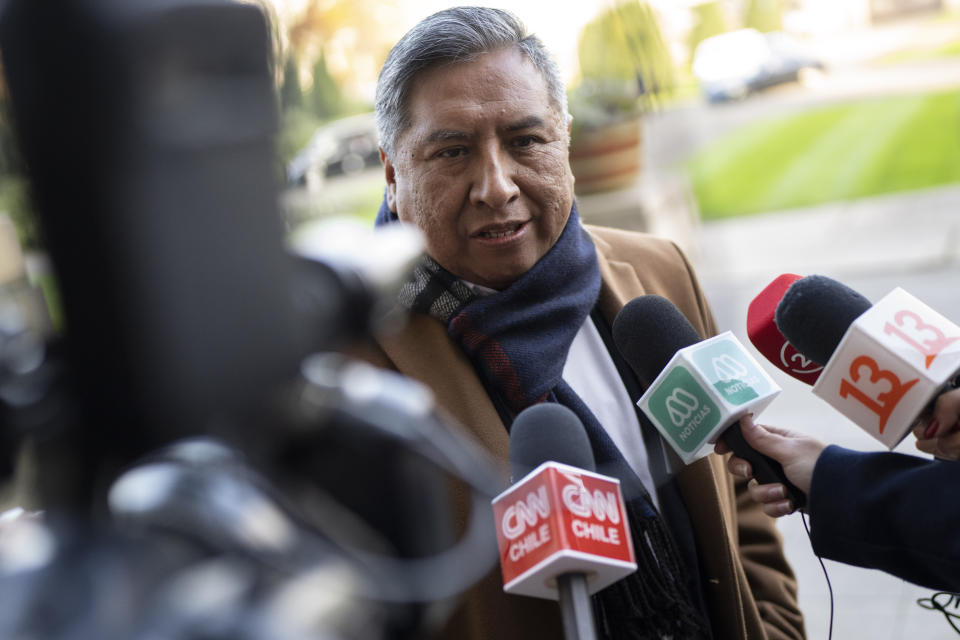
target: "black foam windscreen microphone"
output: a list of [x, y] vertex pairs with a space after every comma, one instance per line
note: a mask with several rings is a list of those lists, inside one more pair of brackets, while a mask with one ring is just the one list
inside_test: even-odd
[[665, 367], [678, 350], [701, 341], [701, 337], [683, 314], [667, 299], [657, 295], [645, 295], [632, 300], [620, 311], [615, 319], [612, 330], [616, 345], [644, 386], [649, 386]]
[[826, 365], [852, 323], [872, 306], [869, 300], [854, 290], [837, 281], [823, 275], [811, 275], [796, 281], [788, 289], [776, 308], [775, 321], [780, 331], [798, 351], [818, 364]]
[[558, 462], [589, 471], [595, 471], [595, 461], [587, 434], [579, 418], [567, 407], [554, 403], [542, 403], [531, 406], [520, 412], [512, 424], [510, 432], [510, 461], [512, 482], [517, 482], [541, 464], [548, 461]]
[[[649, 388], [668, 365], [678, 351], [701, 342], [699, 334], [686, 317], [668, 299], [655, 295], [644, 295], [629, 302], [616, 316], [612, 330], [616, 345], [643, 385]], [[779, 462], [753, 449], [743, 437], [738, 418], [727, 414], [730, 422], [722, 427], [724, 440], [737, 456], [750, 462], [754, 475], [760, 483], [778, 482], [784, 484], [789, 498], [797, 508], [805, 505], [807, 496], [787, 479]], [[682, 421], [681, 416], [689, 417], [695, 409], [704, 409], [699, 400], [706, 396], [695, 389], [692, 395], [688, 389], [677, 387], [667, 400], [667, 412]], [[737, 359], [727, 353], [714, 359], [714, 368], [719, 363], [725, 374], [744, 367]], [[737, 346], [743, 360], [750, 360], [742, 346]], [[648, 416], [655, 425], [663, 425], [656, 415]], [[689, 377], [689, 384], [699, 385], [695, 378]], [[749, 401], [744, 407], [753, 406], [753, 401]], [[737, 381], [731, 378], [726, 383]]]

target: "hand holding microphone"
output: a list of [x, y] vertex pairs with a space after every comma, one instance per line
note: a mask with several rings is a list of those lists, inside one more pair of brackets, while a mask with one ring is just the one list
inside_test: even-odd
[[916, 445], [917, 449], [941, 459], [956, 461], [960, 459], [960, 389], [954, 389], [939, 396], [936, 400], [930, 421], [923, 421], [912, 430], [917, 439]]
[[[809, 495], [814, 469], [816, 462], [826, 445], [816, 439], [797, 432], [754, 423], [751, 417], [745, 417], [740, 423], [742, 433], [745, 440], [753, 449], [778, 461], [782, 466], [785, 475], [804, 495]], [[755, 479], [748, 484], [748, 491], [752, 499], [762, 505], [764, 513], [772, 517], [780, 517], [794, 512], [801, 505], [795, 505], [788, 496], [785, 486], [779, 482], [761, 483]], [[753, 478], [753, 471], [748, 461], [734, 455], [727, 461], [728, 470], [734, 475], [745, 478]], [[715, 451], [720, 455], [732, 450], [721, 440], [715, 445]]]
[[[960, 389], [955, 389], [960, 328], [898, 288], [874, 305], [853, 290], [823, 276], [802, 277], [781, 275], [751, 303], [747, 321], [751, 340], [765, 356], [790, 375], [815, 386], [813, 391], [871, 435], [892, 447], [929, 411], [933, 420], [914, 428], [918, 447], [941, 458], [958, 459], [960, 436], [951, 432], [960, 417]], [[959, 589], [960, 547], [952, 537], [929, 536], [930, 532], [957, 530], [957, 514], [951, 493], [942, 489], [956, 485], [960, 465], [890, 452], [859, 452], [822, 444], [809, 436], [743, 422], [743, 435], [752, 446], [780, 461], [787, 476], [810, 496], [811, 542], [817, 556], [861, 567], [879, 569], [919, 585], [950, 591]], [[748, 484], [750, 496], [771, 516], [781, 516], [793, 510], [774, 484]], [[794, 351], [815, 364], [824, 365], [816, 377], [791, 369], [800, 359], [787, 358], [781, 363], [780, 354]], [[749, 466], [735, 456], [728, 461], [728, 468], [734, 475], [749, 476]], [[776, 323], [770, 309], [776, 306]]]
[[[835, 376], [838, 360], [850, 360], [850, 346], [844, 342], [853, 325], [869, 311], [889, 315], [882, 334], [870, 336], [873, 341], [859, 344], [856, 357], [882, 362], [901, 358], [904, 351], [917, 351], [927, 369], [952, 344], [947, 322], [902, 292], [893, 294], [898, 306], [894, 311], [872, 310], [870, 301], [849, 287], [824, 276], [803, 277], [784, 273], [775, 279], [750, 302], [747, 317], [747, 330], [751, 342], [770, 362], [789, 375], [807, 384], [816, 385], [826, 367]], [[745, 419], [742, 432], [750, 445], [781, 463], [788, 478], [808, 494], [814, 465], [825, 447], [822, 443], [806, 435], [770, 427], [750, 424]], [[924, 414], [914, 423], [918, 449], [942, 459], [960, 460], [960, 389], [942, 393], [936, 400], [928, 420]], [[876, 437], [870, 427], [883, 417], [876, 410], [889, 400], [899, 384], [892, 371], [879, 371], [875, 379], [857, 380], [866, 384], [880, 382], [886, 385], [872, 402], [865, 391], [855, 390], [848, 379], [846, 390], [857, 402], [872, 407], [872, 412], [860, 426]], [[750, 497], [762, 504], [766, 514], [776, 517], [792, 512], [793, 508], [778, 484], [749, 484]], [[728, 469], [736, 476], [753, 477], [749, 462], [735, 456], [728, 461]], [[718, 442], [715, 451], [722, 454], [730, 450], [723, 442]], [[914, 416], [908, 414], [901, 422], [908, 425]], [[918, 310], [928, 319], [919, 318]]]

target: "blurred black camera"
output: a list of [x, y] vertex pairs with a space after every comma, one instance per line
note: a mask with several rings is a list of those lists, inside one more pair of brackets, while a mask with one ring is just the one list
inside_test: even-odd
[[[328, 353], [346, 340], [362, 337], [386, 316], [395, 289], [421, 251], [417, 238], [401, 229], [359, 240], [330, 226], [325, 250], [297, 252], [286, 246], [277, 203], [273, 141], [277, 121], [271, 27], [262, 6], [226, 0], [10, 0], [0, 5], [0, 45], [16, 131], [60, 294], [65, 330], [58, 338], [41, 337], [25, 319], [0, 325], [0, 442], [7, 453], [29, 440], [36, 459], [37, 494], [44, 516], [0, 531], [0, 637], [32, 634], [47, 638], [414, 638], [443, 621], [453, 598], [492, 568], [497, 555], [487, 509], [501, 482], [485, 455], [436, 416], [429, 394], [415, 382]], [[443, 479], [451, 477], [473, 488], [472, 520], [463, 534], [452, 526]], [[12, 470], [9, 458], [0, 463], [0, 478]]]

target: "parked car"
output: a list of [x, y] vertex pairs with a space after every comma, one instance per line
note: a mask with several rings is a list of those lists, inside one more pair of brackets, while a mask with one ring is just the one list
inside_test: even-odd
[[783, 32], [761, 33], [754, 29], [742, 29], [713, 36], [704, 40], [697, 46], [693, 60], [692, 69], [707, 100], [713, 102], [741, 99], [754, 92], [773, 85], [797, 81], [801, 70], [810, 68], [823, 69], [824, 63], [804, 51], [800, 43]]
[[313, 175], [313, 181], [322, 184], [325, 179], [357, 173], [367, 169], [380, 166], [377, 132], [373, 113], [365, 113], [331, 122], [318, 128], [307, 145], [294, 158], [287, 166], [287, 177], [289, 184], [308, 185]]

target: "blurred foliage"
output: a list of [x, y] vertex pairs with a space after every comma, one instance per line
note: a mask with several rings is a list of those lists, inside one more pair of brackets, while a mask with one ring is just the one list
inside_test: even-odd
[[[281, 103], [280, 128], [277, 140], [277, 151], [278, 161], [282, 167], [289, 163], [299, 151], [305, 147], [318, 128], [326, 122], [371, 110], [370, 106], [362, 102], [350, 99], [345, 95], [337, 82], [328, 72], [325, 58], [322, 54], [313, 67], [313, 85], [305, 91], [300, 87], [298, 74], [283, 72], [284, 80], [279, 90]], [[288, 61], [284, 68], [295, 68], [295, 63]]]
[[635, 81], [606, 78], [592, 79], [583, 79], [576, 87], [568, 92], [568, 107], [573, 119], [571, 130], [572, 139], [575, 143], [581, 133], [595, 130], [640, 116], [645, 110], [645, 102], [639, 92]]
[[36, 278], [36, 285], [40, 287], [50, 318], [52, 328], [58, 334], [63, 335], [66, 326], [66, 322], [63, 311], [63, 306], [60, 291], [57, 280], [53, 274], [48, 272], [41, 272]]
[[280, 91], [280, 101], [281, 111], [284, 112], [302, 107], [303, 102], [303, 94], [299, 78], [299, 74], [296, 62], [293, 56], [288, 56], [284, 62]]
[[332, 2], [328, 0], [308, 0], [304, 4], [303, 9], [286, 24], [287, 41], [290, 49], [298, 58], [309, 57], [311, 48], [331, 42], [338, 32], [345, 29], [357, 29], [366, 34], [366, 38], [358, 38], [355, 48], [362, 49], [380, 41], [371, 31], [377, 24], [369, 19], [378, 9], [381, 0], [352, 0], [348, 2]]
[[[365, 74], [354, 68], [361, 65], [365, 73], [374, 72], [386, 58], [393, 39], [383, 32], [384, 22], [371, 18], [390, 4], [389, 0], [357, 0], [333, 2], [329, 0], [306, 0], [301, 10], [286, 20], [284, 25], [286, 60], [295, 64], [298, 71], [312, 70], [312, 84], [316, 84], [317, 65], [322, 63], [320, 74], [330, 76], [338, 88], [349, 85], [350, 81]], [[338, 53], [339, 67], [331, 65], [331, 55]], [[321, 78], [321, 84], [327, 81]]]
[[336, 181], [335, 185], [330, 183], [323, 189], [304, 198], [301, 194], [287, 194], [282, 200], [282, 207], [289, 230], [294, 232], [303, 224], [315, 219], [336, 216], [347, 216], [356, 218], [372, 225], [383, 200], [385, 187], [380, 173], [375, 179], [366, 179]]
[[688, 36], [688, 43], [690, 55], [689, 59], [692, 61], [697, 45], [706, 38], [726, 32], [729, 28], [721, 1], [715, 0], [693, 6], [694, 24]]
[[341, 89], [328, 70], [325, 56], [322, 52], [314, 65], [312, 75], [313, 83], [305, 99], [306, 105], [312, 114], [321, 120], [328, 120], [346, 114], [346, 103]]
[[12, 106], [2, 76], [2, 67], [0, 67], [0, 210], [9, 214], [16, 228], [21, 245], [26, 250], [36, 250], [42, 246], [41, 234], [37, 218], [29, 191], [29, 183], [26, 177], [26, 169], [19, 151], [19, 145], [15, 135], [12, 120]]
[[321, 123], [313, 114], [301, 107], [286, 109], [281, 116], [280, 127], [276, 142], [276, 150], [279, 162], [283, 168], [309, 141]]
[[749, 0], [744, 18], [744, 27], [753, 28], [763, 33], [782, 30], [783, 26], [782, 19], [782, 0]]
[[704, 220], [752, 213], [786, 209], [960, 182], [960, 90], [926, 94], [861, 100], [752, 124], [735, 131], [696, 155], [687, 165]]
[[917, 62], [947, 58], [956, 57], [960, 56], [960, 40], [953, 42], [930, 46], [919, 46], [887, 54], [876, 61], [881, 64], [895, 64], [911, 62]]
[[583, 28], [578, 47], [578, 56], [581, 75], [584, 79], [632, 81], [639, 84], [641, 89], [650, 94], [667, 93], [673, 88], [674, 74], [672, 60], [662, 34], [656, 13], [648, 4], [634, 0], [618, 4], [602, 13]]
[[17, 231], [21, 246], [26, 250], [38, 250], [42, 245], [41, 233], [29, 191], [29, 183], [24, 174], [5, 172], [0, 177], [0, 211], [9, 213]]
[[578, 46], [581, 81], [568, 93], [569, 107], [573, 117], [573, 137], [580, 131], [593, 129], [635, 117], [649, 108], [653, 100], [671, 93], [675, 85], [674, 65], [663, 37], [656, 14], [648, 4], [635, 0], [620, 3], [602, 13], [583, 28]]
[[385, 59], [388, 48], [385, 44], [386, 40], [377, 34], [378, 23], [370, 20], [370, 15], [377, 10], [378, 0], [355, 0], [351, 2], [330, 2], [323, 0], [308, 0], [300, 11], [286, 22], [284, 31], [286, 44], [282, 78], [278, 89], [281, 109], [279, 134], [277, 140], [277, 152], [280, 174], [284, 175], [284, 168], [309, 141], [318, 128], [329, 121], [371, 110], [371, 106], [348, 95], [341, 80], [331, 71], [329, 51], [338, 34], [364, 34], [360, 36], [344, 39], [350, 44], [343, 53], [349, 61], [371, 56], [379, 60]]

